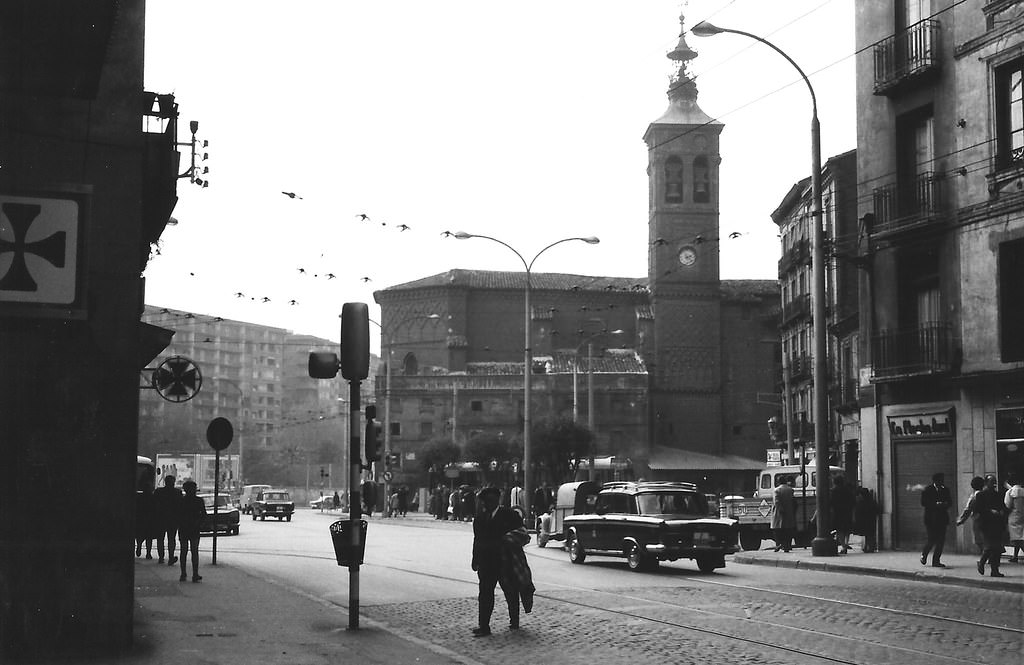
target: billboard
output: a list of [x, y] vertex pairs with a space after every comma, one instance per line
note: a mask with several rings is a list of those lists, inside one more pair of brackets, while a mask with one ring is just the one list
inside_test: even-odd
[[[156, 483], [158, 487], [163, 485], [163, 476], [172, 475], [176, 478], [175, 486], [181, 487], [182, 483], [190, 479], [196, 482], [200, 492], [213, 492], [214, 488], [216, 461], [216, 454], [158, 454], [156, 460]], [[219, 488], [226, 491], [234, 488], [239, 477], [239, 456], [232, 455], [221, 455]]]

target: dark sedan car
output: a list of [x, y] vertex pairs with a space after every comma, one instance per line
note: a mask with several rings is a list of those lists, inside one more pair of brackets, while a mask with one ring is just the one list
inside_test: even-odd
[[206, 518], [200, 524], [200, 533], [223, 533], [231, 535], [238, 535], [239, 531], [240, 515], [238, 508], [230, 504], [228, 494], [217, 494], [217, 514], [214, 516], [214, 494], [199, 494], [198, 496], [203, 499], [207, 513]]
[[605, 484], [597, 496], [594, 512], [565, 516], [563, 526], [571, 563], [582, 563], [589, 554], [625, 558], [631, 570], [654, 569], [662, 561], [694, 559], [702, 572], [710, 572], [725, 565], [724, 555], [736, 552], [737, 526], [736, 520], [709, 518], [707, 499], [693, 484], [677, 482], [615, 482]]

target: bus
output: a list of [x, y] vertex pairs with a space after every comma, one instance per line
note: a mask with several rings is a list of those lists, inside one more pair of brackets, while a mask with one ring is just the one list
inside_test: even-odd
[[137, 456], [136, 477], [135, 489], [137, 493], [151, 493], [155, 490], [156, 476], [156, 472], [155, 465], [152, 459], [144, 456]]

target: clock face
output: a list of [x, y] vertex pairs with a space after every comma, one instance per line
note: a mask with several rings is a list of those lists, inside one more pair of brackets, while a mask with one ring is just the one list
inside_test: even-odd
[[687, 267], [692, 266], [696, 261], [697, 257], [697, 253], [695, 248], [691, 246], [685, 246], [679, 250], [678, 257], [680, 264]]

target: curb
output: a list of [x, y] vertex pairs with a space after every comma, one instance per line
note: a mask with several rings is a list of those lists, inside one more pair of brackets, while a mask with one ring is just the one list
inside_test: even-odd
[[789, 560], [760, 558], [754, 556], [734, 555], [733, 562], [738, 564], [767, 566], [782, 568], [798, 569], [849, 574], [867, 575], [893, 579], [899, 579], [973, 588], [1020, 592], [1020, 582], [1009, 582], [1001, 580], [990, 580], [986, 578], [974, 579], [937, 575], [926, 572], [916, 572], [887, 568], [869, 568], [840, 563], [794, 559]]

